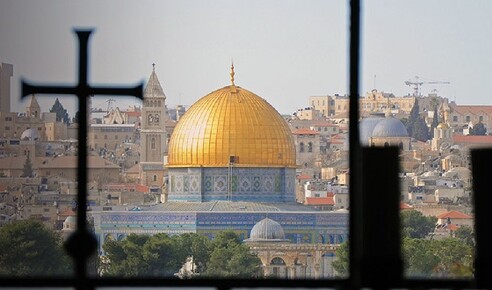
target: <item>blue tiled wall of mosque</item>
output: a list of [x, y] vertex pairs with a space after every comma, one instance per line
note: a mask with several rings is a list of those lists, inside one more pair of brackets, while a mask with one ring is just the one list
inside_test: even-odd
[[103, 243], [109, 236], [113, 239], [122, 239], [131, 233], [146, 234], [153, 234], [161, 232], [171, 234], [178, 234], [188, 232], [197, 232], [212, 238], [221, 230], [233, 230], [244, 238], [248, 238], [252, 227], [259, 221], [267, 217], [278, 222], [283, 226], [286, 237], [293, 243], [318, 243], [333, 244], [340, 243], [346, 240], [348, 235], [348, 213], [324, 212], [291, 212], [198, 212], [183, 213], [167, 212], [106, 212], [95, 215], [96, 231], [99, 240]]
[[231, 174], [229, 174], [229, 168], [170, 168], [168, 180], [168, 199], [171, 201], [193, 201], [202, 202], [216, 200], [246, 201], [259, 202], [295, 202], [295, 169], [287, 168], [233, 168]]

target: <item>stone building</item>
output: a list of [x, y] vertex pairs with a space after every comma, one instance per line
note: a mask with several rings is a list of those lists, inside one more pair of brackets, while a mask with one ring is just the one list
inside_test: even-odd
[[67, 139], [67, 124], [57, 121], [55, 113], [46, 112], [42, 112], [35, 95], [31, 95], [27, 103], [25, 113], [5, 112], [0, 112], [0, 118], [1, 122], [0, 131], [0, 136], [4, 138], [19, 138], [24, 131], [31, 129], [38, 130], [40, 140], [45, 141], [54, 141], [56, 140]]
[[309, 129], [302, 128], [297, 130], [293, 132], [294, 140], [296, 148], [296, 164], [303, 167], [313, 166], [314, 161], [320, 154], [320, 132]]
[[166, 104], [166, 96], [155, 72], [155, 66], [154, 66], [144, 91], [144, 99], [141, 114], [141, 118], [140, 143], [141, 147], [140, 164], [139, 170], [140, 174], [140, 182], [145, 185], [161, 189], [164, 183], [165, 170], [164, 165], [166, 162], [168, 143], [169, 139], [166, 130], [166, 124], [169, 120]]
[[249, 238], [244, 241], [248, 245], [253, 253], [257, 254], [261, 261], [263, 273], [265, 277], [287, 279], [315, 279], [330, 278], [334, 277], [336, 273], [332, 266], [332, 263], [335, 257], [335, 252], [339, 245], [334, 243], [298, 244], [291, 243], [285, 236], [283, 228], [279, 223], [269, 218], [265, 218], [254, 225], [251, 230]]

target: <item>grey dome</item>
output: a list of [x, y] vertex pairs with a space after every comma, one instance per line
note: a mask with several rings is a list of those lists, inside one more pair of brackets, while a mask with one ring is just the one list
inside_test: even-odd
[[387, 117], [378, 122], [374, 128], [372, 133], [372, 137], [408, 137], [408, 133], [403, 123], [399, 120], [395, 118], [391, 117]]
[[246, 241], [285, 241], [285, 234], [283, 229], [281, 225], [277, 222], [269, 218], [265, 218], [254, 225], [250, 234], [250, 238]]
[[26, 130], [21, 134], [21, 140], [30, 140], [32, 141], [40, 139], [40, 135], [38, 131], [35, 129], [31, 128]]
[[363, 145], [369, 145], [369, 138], [372, 137], [372, 134], [375, 127], [383, 118], [379, 117], [367, 117], [369, 118], [364, 118], [360, 123], [359, 130], [360, 134], [360, 143]]

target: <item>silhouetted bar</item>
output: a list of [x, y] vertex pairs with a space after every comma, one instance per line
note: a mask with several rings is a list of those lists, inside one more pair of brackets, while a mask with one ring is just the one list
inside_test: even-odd
[[358, 221], [362, 221], [362, 203], [361, 186], [360, 181], [362, 177], [361, 173], [362, 169], [360, 161], [359, 120], [359, 108], [360, 58], [360, 0], [350, 0], [350, 75], [350, 88], [349, 93], [350, 97], [349, 110], [349, 164], [350, 172], [349, 189], [350, 193], [349, 197], [350, 208], [349, 215], [350, 219], [349, 226], [349, 248], [350, 282], [350, 289], [360, 289], [360, 264], [362, 240], [361, 239], [361, 225]]
[[492, 212], [490, 209], [492, 202], [492, 183], [491, 183], [492, 149], [476, 149], [471, 151], [473, 186], [473, 201], [475, 216], [474, 226], [475, 230], [476, 245], [475, 252], [475, 279], [477, 284], [477, 288], [484, 289], [492, 289], [492, 279], [490, 275], [492, 275], [492, 228], [490, 224], [492, 220]]
[[400, 233], [400, 218], [399, 211], [400, 195], [398, 175], [399, 171], [399, 149], [395, 147], [373, 147], [362, 149], [362, 162], [363, 170], [362, 187], [363, 201], [362, 238], [361, 279], [362, 287], [369, 287], [377, 289], [386, 289], [397, 286], [402, 279], [402, 267]]

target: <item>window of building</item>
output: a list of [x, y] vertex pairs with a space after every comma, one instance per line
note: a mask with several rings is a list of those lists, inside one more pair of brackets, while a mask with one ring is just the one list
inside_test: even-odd
[[303, 142], [301, 142], [299, 146], [299, 152], [302, 153], [305, 151], [304, 145], [305, 146]]
[[470, 122], [471, 119], [470, 116], [466, 116], [465, 119], [466, 122]]
[[479, 120], [481, 123], [484, 119], [484, 117], [483, 116], [479, 116]]
[[308, 152], [311, 152], [309, 153], [313, 152], [313, 144], [314, 143], [310, 142], [308, 144]]
[[157, 175], [153, 175], [153, 181], [156, 182], [157, 180]]
[[453, 122], [458, 122], [458, 116], [453, 116]]
[[156, 141], [154, 137], [152, 137], [151, 140], [151, 149], [156, 149]]

